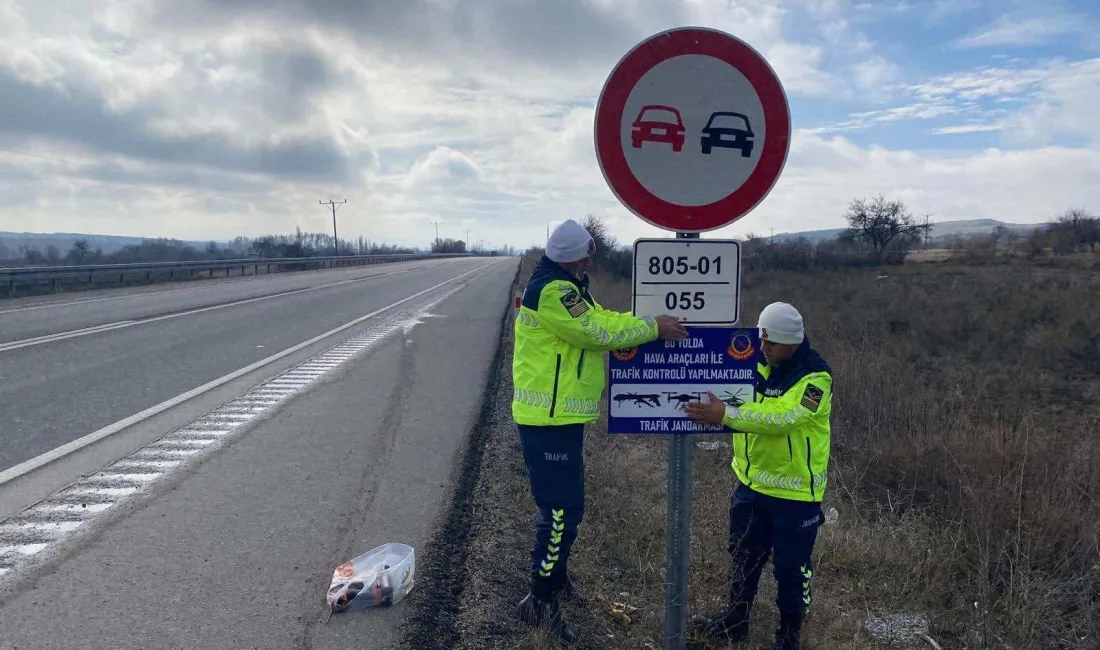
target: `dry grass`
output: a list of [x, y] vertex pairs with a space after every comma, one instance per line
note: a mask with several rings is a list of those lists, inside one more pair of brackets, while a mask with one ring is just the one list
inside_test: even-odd
[[[839, 510], [839, 522], [823, 528], [816, 550], [815, 605], [808, 621], [807, 648], [878, 648], [860, 632], [867, 615], [916, 610], [932, 618], [931, 636], [944, 648], [1096, 648], [1100, 642], [1100, 471], [1097, 431], [1100, 405], [1100, 274], [1015, 264], [976, 268], [931, 263], [877, 270], [749, 276], [744, 281], [746, 323], [770, 300], [787, 300], [804, 312], [810, 337], [834, 367], [836, 392], [832, 465], [825, 507]], [[587, 435], [587, 511], [570, 566], [591, 596], [584, 629], [596, 648], [662, 648], [666, 440], [608, 436], [602, 420]], [[733, 481], [728, 446], [719, 451], [695, 450], [691, 595], [693, 612], [721, 606], [725, 593], [727, 504]], [[751, 648], [767, 648], [774, 621], [774, 582], [767, 571], [762, 581]], [[629, 309], [629, 285], [600, 281], [597, 274], [592, 291], [609, 308]], [[627, 625], [610, 612], [616, 600], [639, 608]]]
[[925, 250], [917, 250], [910, 252], [906, 259], [907, 262], [940, 262], [948, 260], [952, 257], [953, 251], [946, 249], [929, 249]]

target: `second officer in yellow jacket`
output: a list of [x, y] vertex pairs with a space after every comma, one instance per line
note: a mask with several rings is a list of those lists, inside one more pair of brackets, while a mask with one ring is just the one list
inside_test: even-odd
[[775, 635], [774, 650], [798, 650], [800, 642], [802, 619], [811, 602], [812, 554], [818, 528], [823, 522], [820, 504], [826, 488], [831, 436], [832, 370], [805, 336], [802, 317], [793, 305], [774, 302], [762, 311], [758, 322], [761, 350], [755, 402], [729, 408], [712, 394], [709, 403], [693, 403], [684, 407], [691, 419], [732, 428], [733, 468], [739, 483], [731, 496], [729, 550], [732, 556], [729, 609], [716, 617], [694, 619], [708, 636], [719, 636], [735, 642], [747, 639], [750, 612], [763, 566], [771, 554], [778, 588], [777, 601], [781, 621]]

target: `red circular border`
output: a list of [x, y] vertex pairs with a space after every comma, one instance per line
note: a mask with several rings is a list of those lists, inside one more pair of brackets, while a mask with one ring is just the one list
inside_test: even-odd
[[[605, 83], [597, 104], [595, 119], [596, 156], [606, 181], [618, 198], [636, 215], [650, 224], [666, 229], [690, 232], [713, 230], [731, 224], [752, 210], [771, 190], [784, 167], [789, 148], [791, 122], [788, 102], [780, 81], [764, 58], [747, 44], [724, 32], [703, 28], [680, 28], [658, 34], [637, 45], [618, 63]], [[626, 102], [633, 88], [650, 69], [667, 59], [688, 54], [708, 55], [726, 62], [742, 73], [752, 85], [760, 97], [766, 122], [765, 142], [759, 161], [748, 179], [734, 192], [711, 204], [696, 206], [683, 206], [666, 201], [653, 194], [635, 178], [623, 153], [621, 137], [621, 123]]]

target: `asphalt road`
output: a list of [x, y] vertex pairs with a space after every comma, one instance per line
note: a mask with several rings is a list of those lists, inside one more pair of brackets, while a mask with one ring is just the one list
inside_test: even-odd
[[129, 320], [147, 318], [296, 291], [315, 289], [340, 282], [354, 282], [361, 279], [404, 274], [431, 267], [451, 268], [455, 265], [469, 265], [470, 260], [442, 260], [438, 261], [419, 261], [338, 269], [239, 277], [79, 293], [63, 299], [39, 297], [0, 301], [0, 344]]
[[[109, 300], [77, 300], [29, 310], [0, 312], [0, 471], [103, 427], [404, 297], [487, 263], [483, 260], [451, 260], [434, 263], [418, 263], [303, 273], [288, 277], [268, 276], [167, 292], [112, 294]], [[19, 340], [126, 321], [136, 321], [136, 325], [11, 349]], [[187, 311], [227, 305], [193, 314]]]
[[[0, 648], [390, 648], [404, 610], [400, 607], [339, 614], [326, 623], [324, 598], [334, 567], [379, 544], [396, 540], [423, 549], [448, 490], [453, 463], [474, 422], [515, 272], [515, 262], [498, 263], [431, 310], [434, 316], [390, 337], [364, 357], [348, 362], [337, 375], [297, 397], [192, 468], [157, 485], [137, 509], [89, 534], [79, 547], [0, 600]], [[1, 353], [4, 371], [20, 362], [16, 386], [0, 403], [20, 410], [21, 455], [48, 444], [41, 433], [57, 426], [72, 436], [164, 396], [263, 354], [254, 346], [280, 347], [432, 285], [484, 262], [469, 262], [261, 302], [27, 349], [35, 358], [15, 352]], [[32, 400], [45, 385], [56, 386], [51, 399]], [[42, 374], [33, 383], [22, 375]]]

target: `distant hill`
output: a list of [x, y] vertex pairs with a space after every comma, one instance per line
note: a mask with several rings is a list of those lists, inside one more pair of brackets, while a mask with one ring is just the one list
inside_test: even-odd
[[[139, 245], [145, 240], [155, 240], [155, 236], [149, 238], [106, 235], [94, 235], [74, 233], [26, 233], [0, 232], [0, 246], [7, 248], [9, 252], [15, 253], [23, 246], [45, 252], [48, 246], [52, 244], [58, 248], [62, 255], [66, 254], [77, 240], [84, 239], [88, 241], [91, 250], [102, 249], [103, 254], [109, 254], [119, 250], [129, 245]], [[184, 241], [183, 243], [191, 245], [201, 249], [207, 242]]]
[[[989, 234], [998, 226], [1002, 226], [1012, 231], [1025, 234], [1036, 228], [1047, 224], [1020, 224], [1004, 222], [992, 219], [977, 219], [973, 220], [965, 220], [938, 222], [933, 223], [929, 239], [940, 239], [958, 236], [967, 236]], [[823, 229], [825, 230], [806, 231], [791, 233], [777, 233], [773, 238], [778, 241], [789, 240], [803, 237], [813, 243], [835, 238], [842, 233], [845, 229]]]

